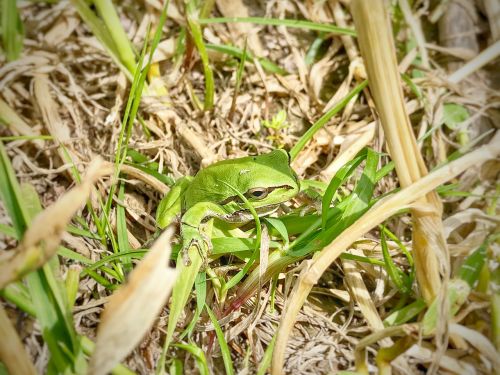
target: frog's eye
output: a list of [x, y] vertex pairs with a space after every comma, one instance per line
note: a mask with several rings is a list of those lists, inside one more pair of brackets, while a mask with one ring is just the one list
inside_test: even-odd
[[259, 200], [265, 198], [268, 194], [268, 190], [265, 188], [254, 188], [249, 190], [248, 190], [246, 194], [244, 195], [248, 198], [258, 199]]

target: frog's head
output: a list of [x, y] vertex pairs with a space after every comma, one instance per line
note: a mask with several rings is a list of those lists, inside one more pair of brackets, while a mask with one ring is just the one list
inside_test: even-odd
[[274, 210], [280, 203], [288, 201], [299, 192], [299, 181], [297, 176], [290, 166], [290, 157], [285, 150], [275, 150], [266, 154], [226, 160], [216, 163], [202, 170], [198, 173], [190, 187], [191, 193], [186, 195], [186, 205], [188, 209], [195, 202], [209, 201], [219, 204], [230, 214], [239, 212], [248, 211], [248, 207], [229, 185], [238, 190], [252, 205], [260, 215], [264, 215]]

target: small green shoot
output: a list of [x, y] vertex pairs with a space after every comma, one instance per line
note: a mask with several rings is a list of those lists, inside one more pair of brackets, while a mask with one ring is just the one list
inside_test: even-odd
[[282, 109], [276, 115], [272, 117], [271, 121], [265, 120], [261, 122], [263, 126], [271, 130], [271, 135], [265, 138], [272, 141], [274, 145], [278, 148], [282, 148], [283, 146], [282, 135], [281, 137], [280, 131], [289, 127], [289, 125], [286, 120], [286, 111]]

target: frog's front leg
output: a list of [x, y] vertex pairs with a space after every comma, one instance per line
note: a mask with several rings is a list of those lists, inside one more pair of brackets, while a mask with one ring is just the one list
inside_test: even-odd
[[193, 246], [196, 246], [200, 255], [206, 264], [209, 253], [212, 247], [211, 240], [202, 230], [202, 225], [210, 219], [213, 218], [220, 218], [224, 220], [224, 217], [228, 215], [226, 211], [220, 206], [211, 202], [199, 202], [187, 210], [182, 217], [181, 224], [182, 248], [183, 260], [186, 265], [189, 265], [191, 261], [188, 254], [189, 249]]
[[177, 215], [181, 214], [181, 208], [182, 200], [184, 193], [193, 179], [191, 176], [186, 176], [179, 179], [172, 187], [168, 193], [160, 202], [157, 208], [156, 217], [156, 222], [159, 228], [164, 229], [173, 222]]

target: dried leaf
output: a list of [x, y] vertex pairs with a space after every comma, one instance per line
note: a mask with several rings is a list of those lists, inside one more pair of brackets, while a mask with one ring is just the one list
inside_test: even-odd
[[91, 357], [88, 374], [100, 375], [108, 373], [115, 365], [129, 354], [140, 342], [154, 322], [160, 310], [165, 304], [174, 284], [176, 277], [176, 271], [168, 266], [171, 250], [171, 241], [174, 229], [170, 227], [160, 236], [146, 256], [130, 275], [129, 282], [115, 293], [110, 299], [101, 317], [94, 353]]

